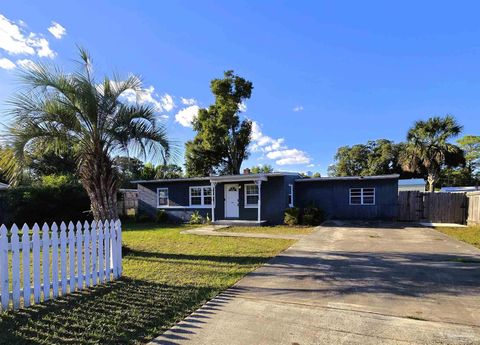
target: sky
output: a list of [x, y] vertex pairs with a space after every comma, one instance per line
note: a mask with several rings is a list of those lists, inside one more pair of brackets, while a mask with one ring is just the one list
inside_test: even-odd
[[159, 121], [164, 121], [170, 136], [183, 151], [184, 143], [195, 135], [189, 124], [199, 107], [206, 107], [214, 101], [209, 88], [211, 79], [222, 77], [224, 71], [231, 70], [254, 83], [253, 96], [242, 105], [242, 117], [253, 121], [251, 154], [244, 167], [269, 164], [279, 171], [314, 171], [325, 175], [338, 147], [383, 138], [401, 142], [415, 121], [433, 116], [454, 115], [464, 127], [464, 134], [480, 135], [480, 1], [404, 1], [395, 3], [388, 1], [182, 1], [15, 1], [0, 1], [0, 122], [5, 123], [6, 102], [18, 88], [18, 68], [38, 60], [60, 65], [66, 70], [74, 70], [78, 44], [89, 49], [97, 75], [117, 73], [124, 77], [131, 73], [142, 76], [145, 90], [139, 95], [126, 94], [124, 99], [154, 105]]

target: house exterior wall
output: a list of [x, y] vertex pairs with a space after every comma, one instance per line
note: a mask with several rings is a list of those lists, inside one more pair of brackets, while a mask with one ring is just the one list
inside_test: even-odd
[[[300, 207], [306, 207], [312, 204], [324, 210], [328, 218], [333, 219], [396, 219], [398, 208], [398, 179], [375, 179], [373, 180], [333, 180], [296, 182], [295, 187], [295, 206]], [[350, 205], [349, 192], [350, 188], [371, 188], [375, 188], [375, 205]]]
[[[169, 216], [169, 220], [173, 222], [187, 222], [190, 218], [193, 212], [197, 211], [204, 217], [208, 216], [212, 219], [211, 208], [195, 208], [189, 206], [189, 187], [198, 186], [211, 186], [209, 180], [197, 181], [193, 180], [191, 181], [180, 181], [138, 184], [139, 201], [138, 202], [138, 213], [154, 218], [159, 209], [165, 210]], [[267, 181], [262, 181], [261, 192], [261, 219], [266, 220], [271, 224], [281, 224], [283, 221], [284, 212], [288, 205], [288, 187], [287, 176], [277, 176], [273, 177], [269, 177]], [[258, 208], [245, 208], [245, 184], [252, 184], [251, 180], [245, 182], [227, 182], [217, 183], [215, 190], [216, 205], [215, 210], [215, 220], [225, 219], [225, 199], [224, 188], [225, 184], [237, 184], [240, 186], [239, 191], [239, 219], [244, 220], [258, 220]], [[169, 188], [169, 207], [157, 208], [157, 188], [162, 188], [165, 187]], [[293, 180], [291, 177], [288, 182], [293, 184]]]

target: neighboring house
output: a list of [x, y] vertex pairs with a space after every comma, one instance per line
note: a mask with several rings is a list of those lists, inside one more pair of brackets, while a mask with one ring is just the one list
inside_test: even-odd
[[424, 192], [425, 190], [426, 183], [424, 179], [419, 178], [417, 179], [400, 179], [398, 182], [398, 190], [399, 192], [404, 191], [417, 191]]
[[246, 174], [234, 175], [137, 181], [139, 197], [138, 213], [154, 217], [158, 210], [165, 210], [171, 221], [184, 222], [189, 220], [193, 212], [197, 211], [204, 217], [208, 216], [214, 223], [277, 224], [283, 223], [285, 209], [292, 207], [304, 207], [312, 205], [322, 208], [330, 219], [394, 219], [397, 213], [398, 175], [351, 177], [304, 178], [298, 173], [289, 173], [276, 172], [261, 174]]
[[480, 187], [478, 186], [463, 186], [461, 187], [442, 187], [440, 191], [441, 192], [453, 192], [457, 193], [466, 192], [471, 192], [480, 191]]

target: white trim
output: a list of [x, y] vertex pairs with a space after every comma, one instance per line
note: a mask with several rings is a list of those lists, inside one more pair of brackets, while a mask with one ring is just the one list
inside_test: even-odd
[[[349, 205], [354, 206], [375, 206], [376, 204], [376, 188], [374, 187], [359, 187], [355, 188], [349, 188]], [[364, 203], [364, 190], [366, 189], [372, 189], [373, 191], [373, 203]], [[352, 198], [351, 192], [355, 189], [359, 189], [360, 191], [360, 195], [356, 197], [360, 197], [360, 202], [359, 204], [351, 202]], [[366, 196], [369, 197], [371, 196]]]
[[[255, 183], [251, 184], [244, 184], [244, 208], [258, 208], [259, 201], [260, 195], [259, 186]], [[249, 196], [257, 196], [257, 203], [255, 204], [248, 204], [247, 201], [247, 186], [256, 186], [257, 188], [257, 194], [249, 194]]]
[[[169, 196], [169, 192], [168, 187], [161, 187], [157, 188], [156, 199], [157, 197], [157, 208], [165, 208], [170, 207], [169, 203], [170, 201]], [[159, 202], [159, 190], [166, 190], [167, 192], [167, 204], [165, 205], [160, 205]]]
[[294, 185], [292, 184], [288, 184], [289, 188], [288, 195], [290, 198], [291, 203], [289, 203], [289, 207], [294, 207]]
[[[189, 186], [189, 207], [192, 208], [211, 208], [214, 203], [214, 196], [213, 189], [211, 185], [204, 185], [202, 186]], [[193, 197], [200, 198], [201, 203], [199, 204], [192, 204], [192, 195], [191, 191], [195, 188], [200, 188], [201, 192], [200, 195], [193, 196]], [[206, 195], [205, 194], [204, 189], [205, 189], [209, 187], [211, 191], [211, 195], [210, 195], [212, 202], [211, 204], [205, 204], [205, 198], [210, 196]]]

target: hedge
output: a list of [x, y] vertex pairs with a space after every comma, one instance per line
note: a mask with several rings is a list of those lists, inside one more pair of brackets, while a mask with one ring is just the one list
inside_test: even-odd
[[90, 201], [86, 192], [82, 186], [78, 184], [64, 184], [57, 186], [26, 186], [11, 188], [3, 192], [0, 196], [0, 223], [4, 223], [8, 225], [15, 223], [20, 226], [21, 224], [26, 223], [30, 225], [34, 223], [70, 221], [78, 221], [91, 220]]

